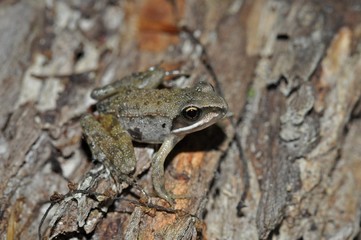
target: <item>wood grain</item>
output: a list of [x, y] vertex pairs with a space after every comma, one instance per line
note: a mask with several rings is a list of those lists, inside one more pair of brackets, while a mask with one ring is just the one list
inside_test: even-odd
[[[97, 239], [355, 239], [360, 237], [360, 209], [361, 193], [360, 162], [361, 124], [360, 120], [361, 72], [361, 3], [357, 1], [315, 1], [253, 0], [197, 1], [193, 0], [81, 1], [0, 1], [0, 97], [0, 162], [0, 239], [36, 239], [38, 227], [53, 194], [54, 206], [43, 223], [41, 231], [44, 238], [66, 239], [71, 237]], [[208, 129], [188, 136], [171, 152], [166, 165], [166, 189], [183, 197], [176, 200], [175, 211], [155, 195], [150, 178], [149, 161], [157, 146], [136, 145], [138, 184], [151, 198], [151, 205], [145, 205], [138, 187], [129, 188], [123, 183], [116, 184], [103, 166], [94, 164], [82, 136], [79, 119], [83, 113], [92, 111], [91, 90], [128, 74], [145, 69], [161, 62], [166, 69], [178, 69], [192, 76], [168, 82], [179, 87], [190, 86], [200, 80], [208, 80], [223, 94], [230, 107], [231, 117]]]

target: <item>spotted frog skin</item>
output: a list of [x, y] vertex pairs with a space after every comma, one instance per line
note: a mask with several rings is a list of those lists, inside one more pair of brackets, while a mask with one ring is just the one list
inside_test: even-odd
[[110, 84], [93, 90], [91, 97], [97, 101], [98, 117], [88, 114], [82, 118], [81, 123], [86, 139], [92, 152], [93, 158], [103, 163], [109, 170], [114, 178], [118, 181], [132, 182], [131, 174], [135, 171], [136, 161], [132, 141], [162, 145], [152, 158], [152, 168], [151, 173], [153, 186], [159, 197], [172, 204], [174, 203], [172, 195], [166, 191], [164, 183], [164, 161], [174, 146], [188, 134], [208, 127], [224, 117], [228, 110], [227, 104], [223, 98], [215, 92], [210, 84], [202, 82], [191, 88], [178, 89], [156, 89], [167, 73], [159, 67], [153, 67], [146, 71], [132, 74]]

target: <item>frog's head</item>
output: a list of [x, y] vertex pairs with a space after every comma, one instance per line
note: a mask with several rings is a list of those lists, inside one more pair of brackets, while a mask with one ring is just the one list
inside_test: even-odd
[[201, 130], [215, 123], [219, 120], [225, 117], [228, 111], [228, 106], [225, 100], [220, 95], [215, 92], [213, 87], [209, 84], [204, 82], [199, 82], [197, 86], [190, 91], [184, 96], [183, 101], [181, 101], [179, 113], [173, 120], [172, 128], [172, 132], [176, 134], [183, 135], [193, 132]]

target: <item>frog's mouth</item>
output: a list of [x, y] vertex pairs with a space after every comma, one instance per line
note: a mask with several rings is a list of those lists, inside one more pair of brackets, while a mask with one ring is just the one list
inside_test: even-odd
[[205, 113], [203, 112], [200, 118], [196, 121], [191, 121], [181, 116], [179, 116], [173, 120], [172, 127], [172, 133], [177, 134], [186, 134], [201, 130], [208, 127], [224, 117], [226, 114], [226, 112], [209, 111]]

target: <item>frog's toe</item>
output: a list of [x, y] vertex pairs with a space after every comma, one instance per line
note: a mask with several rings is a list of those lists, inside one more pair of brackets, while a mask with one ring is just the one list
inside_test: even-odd
[[188, 200], [193, 199], [196, 197], [191, 195], [186, 194], [176, 195], [166, 192], [165, 194], [164, 191], [162, 195], [161, 196], [158, 192], [158, 196], [168, 202], [172, 208], [175, 208], [175, 204], [176, 204], [175, 200], [180, 199], [184, 199]]
[[155, 191], [156, 190], [158, 197], [159, 197], [164, 200], [168, 202], [171, 206], [172, 207], [174, 207], [175, 203], [173, 196], [165, 190], [164, 185], [160, 185], [156, 184], [154, 186]]
[[175, 201], [171, 193], [170, 195], [169, 193], [164, 191], [164, 192], [161, 193], [163, 194], [159, 194], [158, 192], [159, 197], [163, 199], [168, 202], [171, 206], [172, 207], [176, 206], [175, 205]]
[[172, 198], [175, 199], [191, 199], [195, 197], [187, 194], [182, 194], [180, 195], [172, 195]]

